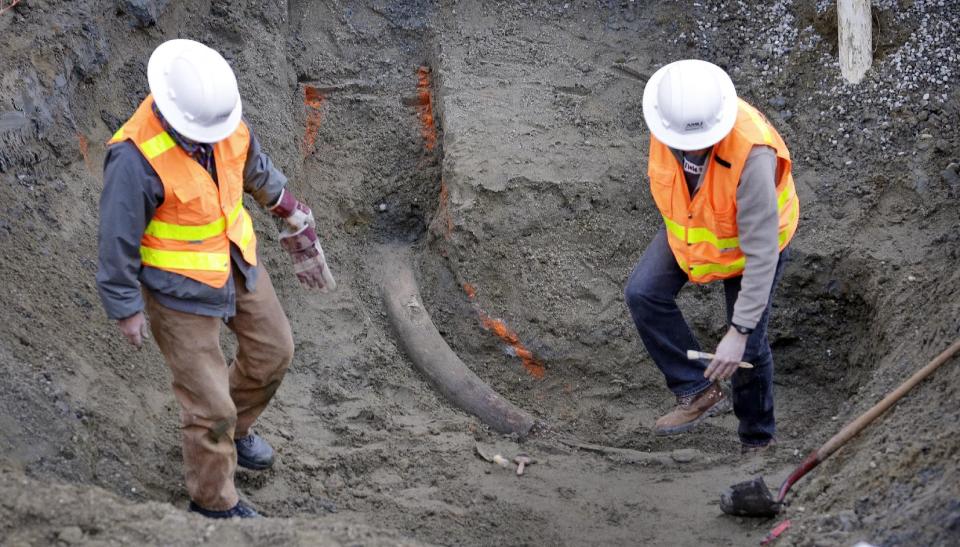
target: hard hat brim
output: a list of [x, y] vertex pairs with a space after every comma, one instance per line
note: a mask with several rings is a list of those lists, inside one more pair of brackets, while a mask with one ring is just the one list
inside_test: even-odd
[[183, 49], [196, 46], [197, 42], [184, 39], [174, 39], [163, 43], [154, 50], [148, 62], [147, 73], [150, 91], [158, 108], [169, 125], [181, 135], [196, 142], [207, 143], [219, 142], [233, 133], [241, 121], [242, 113], [242, 102], [239, 97], [230, 115], [221, 122], [210, 126], [203, 126], [187, 119], [169, 96], [169, 88], [166, 73], [172, 62]]
[[658, 90], [660, 83], [666, 75], [668, 70], [674, 63], [667, 64], [656, 71], [649, 79], [644, 89], [642, 104], [644, 119], [653, 136], [671, 148], [683, 151], [699, 150], [710, 147], [720, 141], [732, 130], [738, 116], [738, 102], [734, 84], [724, 70], [709, 62], [697, 60], [679, 61], [702, 63], [717, 73], [717, 79], [724, 97], [723, 110], [720, 120], [707, 131], [692, 133], [684, 133], [665, 126], [656, 107]]

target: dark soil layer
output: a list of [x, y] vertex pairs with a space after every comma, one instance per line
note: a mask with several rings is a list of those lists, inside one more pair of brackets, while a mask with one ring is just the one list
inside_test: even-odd
[[[723, 517], [716, 496], [726, 485], [760, 473], [776, 484], [801, 458], [960, 336], [960, 91], [959, 2], [875, 1], [876, 65], [858, 87], [842, 83], [836, 63], [835, 14], [822, 2], [548, 2], [25, 0], [0, 15], [0, 265], [6, 290], [0, 292], [0, 443], [0, 543], [279, 544], [555, 544], [742, 545], [756, 542], [776, 523]], [[154, 46], [175, 36], [200, 39], [225, 54], [238, 75], [246, 117], [298, 195], [313, 208], [340, 291], [326, 297], [301, 290], [276, 242], [275, 222], [250, 201], [265, 262], [293, 326], [297, 352], [291, 372], [258, 427], [279, 451], [278, 465], [266, 473], [239, 472], [239, 488], [270, 520], [216, 525], [185, 514], [175, 402], [168, 372], [155, 345], [134, 352], [104, 316], [95, 291], [97, 210], [105, 142], [146, 94], [146, 62]], [[792, 258], [774, 304], [771, 335], [776, 361], [780, 447], [772, 454], [741, 460], [733, 416], [717, 417], [684, 437], [655, 437], [651, 425], [673, 402], [622, 306], [622, 284], [661, 221], [650, 200], [645, 174], [647, 134], [639, 104], [644, 82], [663, 62], [697, 56], [726, 67], [742, 97], [764, 110], [790, 145], [803, 212]], [[960, 537], [959, 409], [960, 370], [953, 361], [796, 487], [782, 544], [807, 545], [951, 545]], [[445, 403], [411, 367], [387, 324], [379, 296], [382, 256], [397, 246], [411, 248], [426, 305], [443, 335], [468, 366], [508, 398], [549, 424], [548, 430], [519, 445]], [[719, 287], [685, 288], [680, 303], [707, 350], [725, 331]], [[522, 478], [476, 457], [476, 447], [510, 456], [524, 450], [539, 460]], [[570, 439], [635, 451], [598, 455], [563, 444]], [[517, 356], [528, 349], [545, 377], [535, 379]], [[496, 319], [516, 334], [514, 346], [493, 334]]]

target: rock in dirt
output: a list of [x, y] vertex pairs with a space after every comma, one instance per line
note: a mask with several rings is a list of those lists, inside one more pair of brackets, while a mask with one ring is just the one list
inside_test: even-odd
[[58, 540], [63, 543], [70, 544], [74, 544], [82, 542], [84, 538], [84, 534], [81, 528], [77, 526], [67, 526], [58, 533]]
[[956, 163], [951, 163], [940, 173], [943, 180], [948, 186], [953, 194], [960, 192], [960, 166]]
[[160, 15], [167, 6], [169, 0], [118, 0], [118, 8], [122, 11], [132, 16], [135, 20], [135, 25], [140, 28], [156, 25]]
[[678, 463], [684, 464], [693, 462], [699, 458], [700, 454], [700, 450], [689, 448], [677, 449], [671, 453], [671, 458]]

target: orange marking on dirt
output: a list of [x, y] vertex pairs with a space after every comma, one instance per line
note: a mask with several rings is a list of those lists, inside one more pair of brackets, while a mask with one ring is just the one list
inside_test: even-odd
[[485, 329], [490, 330], [511, 347], [516, 355], [521, 361], [528, 373], [536, 379], [541, 379], [545, 377], [546, 370], [543, 364], [534, 357], [533, 353], [526, 348], [519, 339], [518, 335], [513, 331], [501, 320], [492, 318], [480, 310], [480, 315], [481, 323]]
[[304, 88], [304, 103], [307, 108], [305, 131], [301, 149], [304, 159], [312, 152], [321, 123], [322, 119], [322, 106], [325, 99], [324, 95], [316, 88], [307, 84]]
[[486, 330], [491, 331], [504, 342], [510, 346], [514, 355], [518, 357], [529, 374], [536, 379], [541, 379], [545, 377], [546, 371], [545, 366], [535, 357], [533, 353], [524, 346], [516, 332], [510, 329], [502, 320], [492, 318], [480, 308], [476, 301], [476, 288], [468, 282], [463, 282], [462, 287], [468, 299], [476, 310], [482, 326]]
[[432, 151], [436, 145], [437, 140], [437, 136], [432, 105], [431, 76], [431, 68], [422, 65], [418, 70], [417, 101], [418, 103], [416, 107], [421, 123], [421, 132], [424, 142], [424, 146], [427, 151]]
[[79, 149], [80, 151], [87, 169], [90, 173], [95, 175], [94, 168], [89, 156], [89, 141], [83, 134], [78, 132], [77, 135]]
[[438, 207], [434, 218], [431, 222], [431, 230], [445, 239], [449, 241], [452, 235], [453, 227], [452, 217], [449, 210], [449, 195], [448, 188], [444, 180], [441, 179]]

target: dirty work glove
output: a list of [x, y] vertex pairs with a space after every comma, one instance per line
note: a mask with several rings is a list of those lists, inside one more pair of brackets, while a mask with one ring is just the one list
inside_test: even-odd
[[309, 287], [318, 289], [324, 293], [335, 290], [336, 283], [327, 266], [324, 254], [314, 230], [311, 226], [306, 226], [295, 232], [284, 230], [279, 237], [281, 246], [292, 258], [294, 265], [294, 270], [300, 283]]
[[300, 230], [306, 226], [315, 229], [315, 221], [311, 209], [307, 206], [296, 199], [291, 192], [284, 188], [276, 204], [270, 207], [269, 211], [273, 214], [283, 219], [295, 232]]

